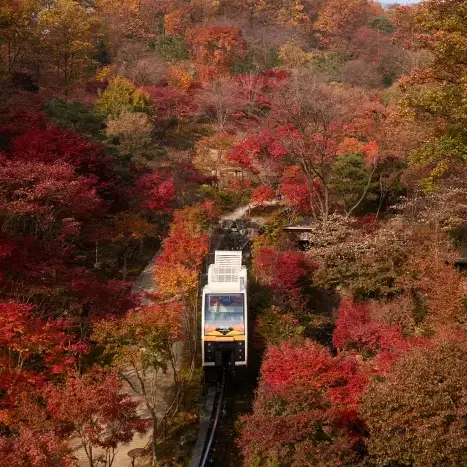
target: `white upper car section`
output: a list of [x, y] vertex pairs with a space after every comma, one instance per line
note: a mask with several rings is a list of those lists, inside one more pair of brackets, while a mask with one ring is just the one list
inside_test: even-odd
[[208, 277], [207, 292], [220, 292], [224, 293], [233, 292], [242, 292], [245, 288], [247, 274], [246, 267], [242, 265], [242, 251], [215, 251], [215, 263], [210, 265], [208, 271]]

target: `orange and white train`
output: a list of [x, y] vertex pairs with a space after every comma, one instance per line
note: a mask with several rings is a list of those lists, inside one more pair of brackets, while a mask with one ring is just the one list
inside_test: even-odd
[[247, 268], [242, 263], [242, 251], [215, 251], [215, 263], [208, 266], [208, 282], [203, 289], [202, 322], [202, 359], [204, 367], [220, 367], [247, 366], [248, 356], [248, 319], [247, 296]]

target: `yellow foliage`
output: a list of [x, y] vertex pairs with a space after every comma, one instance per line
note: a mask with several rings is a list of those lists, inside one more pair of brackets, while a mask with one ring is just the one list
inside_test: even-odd
[[235, 145], [235, 137], [224, 132], [220, 132], [211, 136], [202, 138], [197, 142], [195, 147], [196, 153], [193, 162], [196, 168], [208, 175], [217, 174], [219, 177], [224, 165], [225, 167], [230, 165], [224, 161], [225, 153]]
[[181, 90], [186, 91], [190, 88], [194, 81], [193, 73], [187, 70], [184, 66], [179, 64], [175, 64], [168, 68], [167, 76], [168, 82], [170, 86], [177, 88]]
[[112, 78], [106, 90], [100, 94], [96, 106], [97, 111], [115, 118], [119, 116], [122, 112], [139, 112], [150, 113], [151, 109], [150, 102], [150, 96], [144, 91], [135, 87], [131, 81], [122, 77], [117, 76]]
[[198, 284], [198, 269], [189, 268], [180, 263], [174, 263], [162, 262], [154, 267], [154, 272], [157, 279], [158, 290], [165, 295], [171, 296], [186, 295], [195, 290], [197, 290]]
[[118, 149], [121, 155], [127, 156], [131, 157], [134, 161], [144, 165], [144, 155], [149, 153], [151, 148], [152, 142], [151, 133], [152, 129], [152, 125], [147, 114], [139, 112], [130, 112], [124, 111], [116, 118], [107, 120], [106, 125], [106, 135], [110, 137], [114, 137], [118, 138]]
[[308, 65], [312, 58], [314, 54], [305, 52], [295, 41], [291, 40], [281, 46], [279, 50], [279, 57], [285, 67], [290, 69], [297, 68], [302, 68]]
[[89, 15], [86, 9], [73, 0], [55, 0], [51, 9], [42, 9], [37, 20], [37, 26], [41, 41], [41, 46], [48, 53], [46, 58], [52, 70], [55, 70], [63, 76], [65, 86], [69, 85], [74, 79], [78, 78], [91, 63], [91, 55], [94, 51], [93, 41], [94, 37], [93, 30], [95, 19]]
[[309, 25], [310, 23], [310, 19], [308, 15], [304, 12], [304, 7], [301, 0], [296, 0], [287, 5], [282, 7], [278, 10], [277, 19], [278, 23], [281, 24], [291, 26], [304, 25], [302, 24]]
[[97, 70], [95, 78], [98, 81], [103, 82], [107, 80], [113, 76], [114, 72], [115, 71], [113, 66], [109, 65], [101, 67]]

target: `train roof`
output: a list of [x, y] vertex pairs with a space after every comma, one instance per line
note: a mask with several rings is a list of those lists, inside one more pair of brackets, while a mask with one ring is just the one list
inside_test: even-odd
[[247, 273], [246, 267], [242, 265], [242, 251], [215, 251], [215, 262], [208, 267], [208, 283], [205, 287], [206, 292], [225, 293], [238, 292], [236, 293], [244, 292], [246, 287]]

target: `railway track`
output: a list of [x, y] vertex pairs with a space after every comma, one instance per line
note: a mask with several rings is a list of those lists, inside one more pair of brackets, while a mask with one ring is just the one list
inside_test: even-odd
[[[223, 368], [221, 377], [208, 386], [204, 410], [197, 439], [190, 463], [188, 467], [205, 467], [213, 464], [215, 451], [217, 445], [219, 441], [219, 433], [220, 421], [225, 401], [228, 368]], [[241, 219], [225, 219], [221, 224], [222, 233], [212, 251], [221, 250], [242, 251], [243, 255], [248, 258], [250, 253], [250, 244], [251, 235], [256, 231], [256, 227]], [[210, 262], [212, 262], [215, 253], [210, 253]]]
[[220, 384], [213, 385], [209, 386], [206, 399], [204, 415], [201, 424], [200, 429], [189, 467], [205, 467], [211, 464], [213, 453], [215, 447], [217, 434], [220, 423], [220, 421], [224, 399], [226, 383], [226, 369], [222, 373], [222, 378]]

